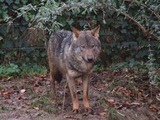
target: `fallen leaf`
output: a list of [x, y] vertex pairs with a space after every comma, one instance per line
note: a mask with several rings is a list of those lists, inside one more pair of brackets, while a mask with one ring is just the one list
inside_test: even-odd
[[139, 105], [141, 104], [137, 102], [133, 102], [133, 103], [130, 104], [132, 105]]
[[99, 113], [100, 116], [104, 116], [108, 113], [104, 112]]
[[39, 107], [34, 107], [35, 110], [39, 110]]
[[100, 91], [104, 89], [103, 88], [99, 88], [96, 90]]
[[12, 79], [14, 77], [10, 76], [12, 77], [8, 77], [7, 80], [8, 81]]
[[157, 107], [155, 105], [151, 105], [149, 108], [150, 110], [154, 112], [158, 112], [159, 111]]
[[105, 99], [108, 103], [112, 104], [116, 101], [114, 99], [108, 98], [110, 99], [105, 98]]
[[160, 100], [160, 92], [157, 96], [156, 94], [156, 98], [159, 102]]
[[51, 103], [55, 104], [57, 101], [55, 100], [51, 100]]
[[74, 118], [77, 116], [73, 115], [65, 115], [64, 118], [76, 119]]
[[9, 92], [2, 92], [2, 95], [5, 96], [9, 94]]
[[106, 82], [105, 87], [108, 87], [108, 83], [107, 84]]
[[23, 94], [27, 91], [25, 89], [21, 89], [20, 92], [22, 94]]
[[158, 112], [158, 115], [160, 115], [160, 109]]
[[123, 106], [127, 107], [131, 105], [130, 104], [128, 101], [125, 101], [123, 104]]

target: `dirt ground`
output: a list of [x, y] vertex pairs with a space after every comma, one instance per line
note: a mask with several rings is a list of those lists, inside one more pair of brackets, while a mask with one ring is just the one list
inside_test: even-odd
[[149, 85], [146, 75], [139, 77], [134, 73], [130, 72], [116, 71], [97, 71], [92, 74], [90, 84], [89, 95], [90, 103], [92, 107], [93, 113], [88, 114], [83, 111], [81, 82], [77, 82], [77, 94], [79, 95], [79, 99], [81, 111], [76, 114], [72, 112], [71, 100], [68, 88], [66, 88], [66, 83], [64, 79], [60, 84], [56, 84], [57, 93], [57, 97], [51, 97], [50, 87], [50, 83], [47, 75], [31, 76], [32, 77], [14, 78], [10, 77], [5, 79], [4, 78], [0, 80], [0, 120], [160, 120], [160, 93], [159, 86], [153, 86]]

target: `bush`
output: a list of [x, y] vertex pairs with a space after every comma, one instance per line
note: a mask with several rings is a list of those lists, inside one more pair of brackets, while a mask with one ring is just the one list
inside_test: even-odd
[[47, 68], [44, 66], [36, 64], [29, 65], [23, 64], [20, 66], [17, 65], [13, 63], [11, 63], [7, 65], [1, 65], [0, 68], [0, 76], [3, 77], [7, 77], [11, 76], [15, 77], [26, 76], [32, 75], [45, 74], [47, 73]]
[[16, 65], [12, 63], [9, 64], [5, 66], [0, 66], [0, 76], [17, 76], [20, 71], [19, 67]]
[[[147, 45], [149, 45], [153, 52], [152, 53], [155, 60], [153, 61], [157, 68], [156, 69], [160, 66], [160, 56], [159, 58], [160, 50], [160, 42], [159, 44], [160, 36], [160, 23], [159, 19], [160, 9], [160, 0], [147, 0], [149, 1], [143, 0], [140, 1], [136, 0], [117, 0], [76, 0], [72, 1], [68, 0], [63, 0], [63, 2], [59, 0], [46, 0], [40, 1], [36, 0], [30, 3], [28, 2], [23, 3], [22, 1], [20, 6], [14, 1], [11, 2], [12, 4], [2, 0], [1, 4], [10, 4], [11, 7], [2, 7], [0, 11], [3, 17], [1, 20], [1, 28], [4, 29], [0, 31], [0, 47], [4, 49], [0, 49], [1, 57], [0, 62], [5, 63], [9, 63], [10, 61], [25, 62], [36, 62], [46, 64], [46, 46], [47, 40], [50, 34], [54, 31], [59, 29], [63, 29], [70, 30], [70, 24], [80, 29], [89, 29], [94, 27], [99, 24], [101, 25], [100, 36], [102, 43], [102, 53], [100, 57], [101, 58], [98, 63], [102, 64], [105, 68], [111, 65], [116, 64], [122, 66], [131, 66], [131, 64], [144, 63], [146, 66], [149, 60], [150, 52]], [[16, 5], [17, 5], [19, 9], [13, 7]], [[6, 24], [6, 23], [8, 23], [8, 29]]]

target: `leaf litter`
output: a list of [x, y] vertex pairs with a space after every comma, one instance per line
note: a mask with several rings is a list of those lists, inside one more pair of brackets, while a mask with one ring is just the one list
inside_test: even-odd
[[[16, 78], [16, 79], [12, 77], [5, 79], [0, 80], [0, 119], [5, 120], [13, 120], [15, 119], [20, 120], [45, 119], [49, 120], [52, 119], [58, 120], [63, 119], [73, 120], [75, 119], [94, 120], [125, 120], [133, 120], [136, 118], [143, 120], [156, 120], [160, 119], [160, 93], [159, 86], [153, 86], [149, 84], [149, 80], [143, 79], [143, 75], [141, 78], [136, 77], [134, 73], [126, 72], [122, 70], [110, 71], [105, 71], [97, 71], [92, 74], [90, 83], [89, 96], [91, 106], [93, 110], [93, 114], [84, 114], [82, 109], [78, 114], [72, 113], [71, 101], [70, 94], [67, 86], [65, 89], [66, 81], [63, 80], [61, 84], [56, 84], [57, 95], [52, 97], [50, 90], [50, 83], [47, 75], [40, 75], [21, 78]], [[82, 82], [78, 80], [77, 85], [77, 95], [78, 93], [81, 108], [83, 109], [82, 100]]]

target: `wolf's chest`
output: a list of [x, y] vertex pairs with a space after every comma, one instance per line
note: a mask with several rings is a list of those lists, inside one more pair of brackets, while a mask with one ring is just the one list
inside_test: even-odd
[[69, 61], [67, 65], [69, 65], [67, 67], [67, 71], [70, 76], [77, 77], [82, 76], [82, 75], [90, 73], [92, 70], [92, 64], [89, 64], [84, 61], [75, 61], [77, 62], [73, 61]]

